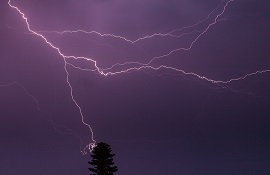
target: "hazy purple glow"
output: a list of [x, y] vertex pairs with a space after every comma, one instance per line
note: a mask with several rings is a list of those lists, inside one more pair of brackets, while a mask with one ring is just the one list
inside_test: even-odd
[[[249, 128], [256, 128], [239, 124], [249, 117], [252, 125], [258, 121], [260, 128], [255, 135], [263, 137], [268, 137], [267, 125], [269, 121], [264, 121], [269, 114], [266, 110], [268, 105], [269, 67], [268, 54], [269, 22], [269, 2], [246, 2], [229, 0], [221, 2], [217, 1], [202, 4], [198, 1], [173, 1], [169, 3], [165, 1], [141, 2], [110, 1], [60, 2], [33, 3], [10, 1], [3, 4], [4, 10], [2, 33], [7, 42], [3, 42], [3, 74], [1, 86], [3, 90], [3, 116], [24, 116], [18, 111], [24, 110], [37, 121], [42, 116], [44, 120], [36, 123], [31, 119], [32, 127], [38, 130], [43, 127], [47, 129], [49, 123], [55, 129], [54, 138], [72, 135], [79, 139], [80, 150], [85, 154], [86, 148], [90, 148], [95, 141], [107, 141], [116, 147], [116, 152], [119, 156], [118, 163], [121, 174], [164, 174], [168, 169], [159, 170], [153, 167], [171, 166], [176, 168], [170, 169], [170, 174], [200, 174], [196, 167], [207, 173], [211, 172], [228, 174], [228, 172], [244, 172], [242, 166], [234, 167], [223, 159], [235, 158], [233, 151], [224, 146], [218, 153], [226, 150], [228, 154], [218, 154], [223, 160], [217, 161], [214, 144], [227, 139], [226, 144], [231, 145], [234, 150], [247, 150], [243, 155], [238, 153], [238, 157], [250, 154], [255, 150], [256, 155], [252, 161], [240, 162], [252, 167], [252, 172], [260, 168], [264, 174], [268, 171], [267, 161], [258, 155], [261, 150], [266, 154], [268, 142], [259, 138], [254, 138], [252, 149], [246, 148], [245, 144], [251, 141]], [[15, 91], [20, 93], [25, 102], [19, 105], [12, 101], [12, 95], [7, 95]], [[234, 139], [227, 136], [240, 132], [236, 130], [230, 131], [231, 125], [238, 125], [244, 132]], [[210, 129], [211, 133], [225, 133], [213, 138], [207, 129], [211, 123], [220, 127]], [[75, 142], [65, 140], [60, 150], [73, 149], [66, 145]], [[211, 157], [219, 168], [207, 168], [211, 161]], [[24, 63], [14, 63], [11, 59], [22, 60], [21, 56], [26, 58]], [[44, 141], [49, 143], [51, 134], [47, 133]], [[88, 171], [81, 165], [76, 165], [82, 172]], [[8, 108], [17, 106], [14, 115]], [[201, 154], [199, 159], [193, 156], [196, 151]], [[61, 15], [71, 11], [68, 19]], [[13, 126], [5, 125], [3, 132]], [[92, 7], [89, 17], [87, 7]], [[40, 153], [59, 149], [52, 148]], [[206, 135], [200, 138], [201, 130]], [[200, 150], [204, 147], [209, 147], [209, 150]], [[164, 149], [172, 154], [162, 153]], [[54, 161], [48, 157], [45, 162]], [[6, 99], [11, 100], [10, 104], [6, 103]], [[131, 160], [126, 154], [133, 155]], [[7, 133], [4, 138], [11, 138]], [[216, 114], [224, 116], [216, 118]], [[3, 117], [3, 121], [11, 122]], [[33, 142], [38, 139], [31, 137]], [[29, 108], [35, 102], [35, 107]], [[207, 160], [200, 162], [200, 158]], [[16, 120], [12, 124], [20, 122]], [[221, 128], [228, 123], [227, 127]], [[125, 14], [131, 18], [126, 18]], [[69, 161], [68, 166], [72, 165]], [[138, 164], [142, 165], [139, 169]]]

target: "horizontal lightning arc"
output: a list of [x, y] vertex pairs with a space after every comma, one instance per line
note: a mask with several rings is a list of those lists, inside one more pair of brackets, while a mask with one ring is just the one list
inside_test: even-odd
[[[105, 73], [104, 71], [109, 70], [117, 66], [121, 66], [133, 64], [137, 64], [139, 67], [136, 67], [136, 69], [143, 69], [146, 65], [148, 69], [156, 69], [155, 67], [149, 66], [154, 60], [162, 58], [167, 57], [174, 53], [182, 50], [185, 51], [189, 51], [201, 36], [202, 36], [214, 25], [218, 22], [226, 20], [226, 18], [220, 19], [218, 18], [223, 15], [229, 3], [233, 2], [235, 0], [230, 0], [226, 2], [221, 12], [215, 17], [214, 22], [210, 23], [205, 29], [200, 31], [196, 30], [194, 30], [190, 32], [184, 33], [180, 35], [172, 35], [174, 32], [189, 28], [194, 27], [205, 21], [209, 19], [212, 13], [213, 13], [220, 7], [224, 0], [206, 17], [206, 18], [200, 21], [193, 25], [179, 29], [171, 31], [171, 32], [165, 34], [159, 33], [154, 33], [156, 34], [146, 36], [133, 41], [126, 38], [125, 37], [112, 34], [102, 34], [96, 31], [92, 31], [88, 32], [80, 29], [79, 30], [71, 31], [67, 31], [69, 30], [58, 32], [60, 31], [41, 31], [39, 32], [55, 33], [59, 34], [70, 33], [75, 33], [80, 32], [89, 34], [92, 33], [96, 34], [100, 36], [109, 36], [111, 37], [123, 39], [123, 40], [131, 43], [135, 43], [142, 40], [152, 38], [156, 36], [164, 36], [177, 37], [181, 37], [185, 35], [192, 34], [196, 32], [201, 32], [191, 43], [188, 47], [178, 48], [171, 51], [166, 54], [159, 56], [154, 57], [149, 61], [146, 63], [137, 62], [133, 62], [117, 63], [108, 68], [103, 68], [97, 67], [96, 63], [95, 61], [91, 59], [91, 61], [95, 62], [95, 66], [99, 73], [106, 76], [111, 75], [117, 74], [120, 72], [109, 72]], [[88, 58], [83, 57], [79, 57], [71, 56], [75, 59], [83, 59], [88, 60]], [[130, 68], [125, 70], [121, 71], [122, 73], [127, 72], [131, 69], [131, 70], [134, 68]], [[142, 67], [140, 68], [140, 66], [144, 66]], [[175, 69], [179, 69], [175, 68], [173, 69]]]
[[176, 29], [172, 31], [165, 33], [156, 33], [139, 38], [135, 40], [131, 40], [123, 36], [107, 33], [106, 34], [98, 32], [99, 31], [88, 31], [80, 29], [76, 30], [72, 30], [56, 31], [46, 31], [48, 30], [40, 31], [37, 32], [41, 33], [50, 33], [61, 34], [59, 35], [70, 33], [68, 34], [77, 33], [94, 34], [98, 35], [102, 37], [111, 37], [121, 39], [127, 42], [129, 42], [133, 44], [143, 40], [153, 38], [158, 36], [165, 37], [167, 36], [176, 38], [181, 37], [184, 35], [196, 32], [200, 32], [196, 30], [186, 33], [184, 33], [180, 35], [175, 35], [172, 33], [179, 32], [186, 29], [193, 28], [204, 22], [208, 20], [213, 13], [221, 6], [224, 0], [222, 0], [217, 7], [212, 10], [205, 19], [202, 20], [192, 25], [183, 27], [179, 29]]

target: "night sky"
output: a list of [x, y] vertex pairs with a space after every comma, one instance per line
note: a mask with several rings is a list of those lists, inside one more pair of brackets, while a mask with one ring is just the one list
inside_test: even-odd
[[[83, 123], [79, 108], [81, 108], [85, 123], [92, 126], [95, 141], [109, 143], [115, 155], [114, 159], [119, 171], [115, 174], [124, 175], [270, 175], [270, 44], [270, 0], [264, 0], [142, 0], [46, 0], [42, 1], [26, 0], [11, 0], [11, 5], [18, 7], [26, 16], [32, 30], [43, 36], [65, 55], [93, 59], [96, 63], [84, 59], [64, 58], [41, 37], [28, 30], [26, 22], [18, 11], [10, 6], [7, 0], [0, 0], [0, 175], [81, 175], [90, 174], [87, 162], [91, 160], [90, 153], [84, 156], [80, 150], [93, 141], [89, 128]], [[66, 30], [75, 31], [79, 29], [89, 32], [59, 33]], [[159, 35], [132, 42], [155, 33]], [[98, 34], [114, 34], [104, 36]], [[151, 63], [143, 67], [153, 59]]]

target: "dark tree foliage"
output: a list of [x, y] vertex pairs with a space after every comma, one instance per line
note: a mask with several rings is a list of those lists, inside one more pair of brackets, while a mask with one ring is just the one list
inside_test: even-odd
[[92, 164], [92, 168], [89, 168], [90, 171], [94, 173], [90, 175], [113, 175], [116, 171], [117, 173], [118, 169], [117, 166], [114, 166], [113, 157], [116, 154], [112, 154], [111, 151], [112, 151], [110, 145], [102, 142], [100, 144], [99, 142], [92, 152], [91, 157], [92, 157], [92, 161], [88, 162], [91, 166]]

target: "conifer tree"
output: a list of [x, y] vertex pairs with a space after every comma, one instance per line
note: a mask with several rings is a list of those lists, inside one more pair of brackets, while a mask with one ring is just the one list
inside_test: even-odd
[[94, 174], [90, 174], [93, 175], [114, 175], [114, 173], [118, 171], [118, 170], [117, 166], [114, 166], [113, 157], [115, 154], [110, 153], [112, 152], [110, 145], [109, 145], [105, 143], [101, 142], [102, 143], [98, 143], [96, 147], [93, 150], [91, 155], [92, 159], [92, 161], [88, 162], [92, 167], [88, 169]]

